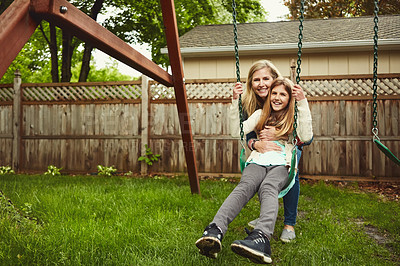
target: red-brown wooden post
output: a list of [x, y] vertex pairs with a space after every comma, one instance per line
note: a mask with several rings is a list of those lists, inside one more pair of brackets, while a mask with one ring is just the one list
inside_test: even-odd
[[73, 35], [86, 42], [89, 42], [93, 47], [97, 48], [116, 59], [128, 65], [168, 87], [173, 84], [171, 75], [119, 38], [67, 1], [65, 0], [31, 0], [30, 10], [32, 14], [53, 23], [64, 30], [69, 30]]
[[16, 0], [0, 15], [0, 79], [4, 75], [10, 65], [15, 58], [34, 32], [39, 23], [32, 18], [29, 13], [30, 0]]
[[181, 59], [179, 38], [175, 12], [175, 9], [173, 0], [161, 0], [161, 4], [164, 24], [168, 50], [173, 79], [176, 100], [184, 148], [190, 184], [192, 193], [196, 193], [200, 194], [200, 189], [197, 168], [195, 157], [194, 146], [187, 99], [184, 78], [183, 68]]

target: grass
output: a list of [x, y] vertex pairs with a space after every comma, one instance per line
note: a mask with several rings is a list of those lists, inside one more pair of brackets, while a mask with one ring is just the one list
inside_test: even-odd
[[[223, 242], [223, 249], [216, 261], [199, 255], [194, 243], [200, 237], [205, 226], [209, 223], [221, 204], [236, 184], [222, 181], [201, 181], [202, 196], [191, 194], [187, 177], [163, 178], [139, 178], [84, 176], [4, 175], [0, 178], [0, 188], [5, 196], [0, 198], [0, 265], [149, 265], [251, 265], [248, 261], [234, 254], [229, 247], [231, 242], [245, 237], [244, 228], [249, 221], [257, 217], [259, 205], [255, 196], [231, 224]], [[342, 189], [322, 183], [312, 185], [302, 183], [298, 219], [296, 227], [297, 239], [290, 244], [283, 244], [278, 239], [283, 226], [283, 211], [281, 207], [272, 242], [273, 265], [398, 265], [400, 254], [400, 203], [385, 201], [375, 195], [360, 192], [356, 183], [350, 188]], [[379, 243], [372, 238], [371, 229], [375, 236], [385, 236]]]

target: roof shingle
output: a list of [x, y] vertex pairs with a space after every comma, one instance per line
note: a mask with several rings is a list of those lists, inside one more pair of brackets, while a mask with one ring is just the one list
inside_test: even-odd
[[[372, 15], [367, 17], [337, 18], [304, 20], [303, 25], [303, 43], [312, 42], [346, 41], [357, 40], [372, 40], [374, 35], [374, 23]], [[239, 45], [275, 44], [298, 43], [299, 25], [299, 21], [294, 20], [292, 21], [268, 22], [250, 23], [238, 24], [238, 41]], [[233, 36], [233, 24], [226, 24], [224, 25], [208, 25], [198, 26], [180, 37], [180, 42], [181, 48], [200, 47], [221, 47], [234, 45]], [[379, 39], [395, 39], [400, 40], [400, 15], [387, 15], [379, 17], [379, 29], [378, 33]]]

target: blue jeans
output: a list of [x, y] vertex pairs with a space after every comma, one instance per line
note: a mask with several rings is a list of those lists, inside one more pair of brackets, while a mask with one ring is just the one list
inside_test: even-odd
[[297, 209], [300, 191], [300, 186], [298, 173], [295, 177], [295, 182], [293, 186], [289, 191], [283, 198], [284, 208], [284, 224], [287, 225], [295, 226], [296, 222], [297, 213]]
[[[298, 171], [295, 177], [295, 182], [293, 186], [289, 191], [283, 198], [284, 208], [284, 218], [285, 216], [284, 223], [286, 225], [295, 226], [296, 222], [297, 212], [298, 203], [300, 191], [299, 172], [300, 171]], [[299, 162], [301, 157], [302, 151], [302, 147], [298, 148], [297, 149], [297, 165]], [[312, 140], [310, 142], [305, 144], [305, 145], [309, 145], [310, 144]]]

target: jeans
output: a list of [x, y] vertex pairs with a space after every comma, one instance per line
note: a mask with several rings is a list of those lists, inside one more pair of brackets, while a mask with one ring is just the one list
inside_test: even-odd
[[[299, 172], [300, 171], [298, 171], [295, 177], [295, 182], [293, 186], [289, 191], [283, 198], [284, 208], [284, 218], [285, 216], [284, 223], [286, 225], [295, 226], [296, 222], [297, 212], [298, 203], [300, 191]], [[301, 156], [302, 150], [298, 148], [297, 149], [297, 164], [299, 163]]]
[[284, 187], [288, 179], [288, 172], [286, 166], [269, 166], [267, 167], [254, 164], [249, 164], [244, 170], [241, 179], [239, 183], [225, 200], [214, 217], [212, 222], [219, 226], [224, 236], [228, 228], [228, 225], [234, 220], [241, 210], [256, 193], [258, 193], [260, 204], [260, 212], [259, 221], [255, 228], [260, 230], [270, 238], [273, 234], [279, 207], [278, 198], [279, 191]]

